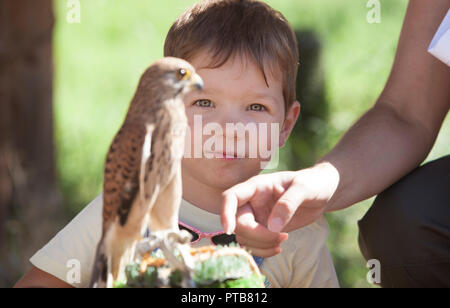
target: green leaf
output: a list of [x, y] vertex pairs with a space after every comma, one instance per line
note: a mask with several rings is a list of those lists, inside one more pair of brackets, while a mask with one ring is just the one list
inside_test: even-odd
[[195, 273], [193, 278], [195, 282], [199, 285], [203, 285], [210, 284], [214, 282], [226, 281], [226, 280], [239, 278], [249, 276], [253, 273], [251, 269], [247, 259], [242, 256], [222, 256], [220, 257], [213, 257], [206, 260], [202, 262], [196, 264], [195, 269]]

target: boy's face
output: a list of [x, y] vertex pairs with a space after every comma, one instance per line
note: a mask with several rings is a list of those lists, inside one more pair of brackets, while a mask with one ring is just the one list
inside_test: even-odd
[[[204, 88], [202, 92], [195, 91], [186, 95], [184, 99], [190, 132], [186, 136], [186, 150], [189, 155], [185, 155], [182, 162], [183, 186], [194, 190], [197, 184], [202, 184], [215, 189], [225, 190], [236, 184], [244, 181], [260, 172], [264, 161], [268, 162], [267, 151], [276, 149], [284, 144], [297, 118], [300, 108], [297, 101], [285, 114], [281, 80], [266, 70], [267, 86], [262, 73], [256, 64], [252, 61], [239, 56], [231, 57], [225, 64], [218, 68], [205, 68], [211, 62], [207, 52], [199, 52], [194, 58], [189, 60], [204, 81]], [[244, 126], [257, 128], [257, 134], [246, 133], [239, 134], [235, 131], [227, 130], [227, 125], [234, 125], [239, 122]], [[209, 135], [204, 129], [208, 127], [212, 129]]]

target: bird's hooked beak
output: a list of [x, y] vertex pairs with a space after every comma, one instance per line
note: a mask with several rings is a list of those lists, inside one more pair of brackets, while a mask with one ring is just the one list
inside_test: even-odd
[[202, 90], [204, 86], [203, 80], [201, 78], [196, 72], [191, 78], [190, 81], [190, 86], [191, 90]]

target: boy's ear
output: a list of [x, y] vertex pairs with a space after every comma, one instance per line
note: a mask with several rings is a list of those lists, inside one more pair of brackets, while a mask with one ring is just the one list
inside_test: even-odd
[[285, 120], [283, 124], [283, 126], [280, 132], [279, 146], [280, 148], [284, 146], [299, 116], [301, 110], [301, 106], [299, 102], [295, 101], [287, 111], [286, 114]]

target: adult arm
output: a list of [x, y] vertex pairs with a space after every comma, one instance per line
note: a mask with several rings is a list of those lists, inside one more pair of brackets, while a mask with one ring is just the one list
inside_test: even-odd
[[[361, 117], [348, 131], [336, 146], [313, 167], [297, 171], [258, 175], [225, 191], [222, 214], [222, 223], [228, 232], [235, 230], [243, 245], [247, 245], [251, 249], [260, 249], [260, 255], [265, 256], [273, 255], [282, 237], [274, 235], [281, 230], [287, 231], [302, 227], [313, 222], [325, 212], [343, 209], [379, 193], [418, 166], [426, 157], [432, 148], [444, 119], [450, 107], [450, 69], [427, 52], [427, 47], [450, 6], [450, 0], [437, 0], [432, 2], [418, 0], [410, 0], [403, 25], [393, 66], [385, 87], [374, 106]], [[258, 202], [270, 193], [278, 197], [276, 202]], [[235, 214], [245, 208], [247, 213], [236, 226]], [[248, 215], [248, 206], [238, 210], [244, 204], [251, 204], [253, 216]]]
[[329, 164], [338, 170], [340, 180], [335, 193], [327, 206], [328, 210], [338, 210], [378, 194], [415, 168], [427, 157], [436, 139], [444, 119], [450, 107], [450, 69], [426, 51], [439, 25], [450, 6], [450, 0], [441, 0], [430, 2], [418, 0], [411, 0], [408, 7], [392, 70], [384, 90], [375, 104], [344, 136], [335, 148], [319, 162]]

